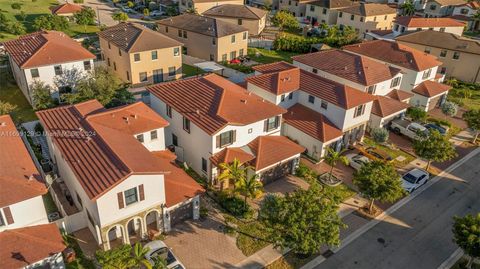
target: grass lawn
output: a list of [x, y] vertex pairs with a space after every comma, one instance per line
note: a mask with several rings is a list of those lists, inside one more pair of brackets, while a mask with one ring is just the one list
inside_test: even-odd
[[[261, 63], [271, 63], [281, 61], [285, 61], [291, 63], [292, 63], [292, 61], [291, 57], [299, 54], [298, 53], [281, 51], [263, 49], [259, 48], [248, 48], [248, 54], [252, 60]], [[260, 55], [260, 56], [255, 55], [259, 51]]]
[[346, 184], [342, 183], [342, 184], [332, 187], [333, 186], [322, 185], [327, 189], [337, 193], [341, 198], [343, 202], [349, 198], [353, 197], [356, 193], [355, 191], [349, 188]]
[[365, 137], [363, 142], [367, 145], [375, 147], [380, 149], [384, 151], [390, 155], [393, 159], [398, 158], [396, 157], [401, 156], [405, 157], [404, 161], [400, 162], [396, 160], [393, 161], [394, 165], [399, 166], [404, 166], [411, 162], [411, 161], [415, 160], [415, 157], [399, 149], [392, 149], [388, 147], [378, 144], [374, 141], [371, 139], [367, 137]]
[[3, 69], [0, 69], [0, 101], [7, 102], [16, 106], [16, 108], [11, 114], [13, 118], [16, 123], [28, 122], [29, 121], [36, 120], [37, 118], [31, 106], [28, 102], [21, 90], [17, 86], [15, 81], [11, 75]]
[[47, 214], [55, 212], [58, 212], [58, 209], [50, 193], [48, 193], [42, 196], [44, 204]]
[[186, 77], [196, 76], [195, 75], [203, 74], [206, 72], [201, 69], [194, 66], [189, 65], [185, 64], [182, 64], [182, 71], [184, 75], [184, 79]]
[[301, 258], [297, 256], [293, 253], [289, 252], [264, 268], [269, 269], [293, 269], [300, 268], [312, 260], [317, 256], [313, 255], [309, 257], [305, 258]]
[[65, 31], [69, 36], [74, 37], [78, 35], [88, 34], [92, 34], [96, 33], [100, 31], [99, 27], [95, 25], [87, 25], [86, 28], [84, 26], [73, 23], [71, 23], [70, 26], [70, 28]]
[[448, 100], [452, 101], [459, 104], [468, 110], [473, 109], [480, 109], [480, 86], [478, 86], [477, 89], [472, 89], [467, 92], [471, 94], [470, 96], [465, 96], [465, 92], [463, 87], [458, 87], [452, 88], [449, 92], [448, 96]]
[[268, 233], [265, 229], [264, 225], [260, 222], [256, 220], [250, 220], [247, 222], [243, 222], [238, 225], [237, 230], [237, 239], [236, 243], [238, 248], [241, 250], [244, 255], [249, 256], [269, 245], [270, 243], [260, 239], [265, 238], [267, 233]]

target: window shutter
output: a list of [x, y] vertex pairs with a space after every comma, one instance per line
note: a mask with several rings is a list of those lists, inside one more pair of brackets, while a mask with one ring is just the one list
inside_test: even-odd
[[5, 215], [6, 220], [9, 225], [14, 223], [14, 220], [9, 207], [5, 207], [3, 210]]
[[279, 124], [280, 116], [276, 116], [275, 119], [275, 127], [278, 128]]
[[232, 130], [232, 145], [236, 140], [236, 130]]
[[217, 135], [216, 138], [216, 148], [220, 148], [220, 135]]
[[268, 119], [264, 121], [264, 132], [267, 132], [268, 130]]
[[139, 187], [139, 191], [140, 201], [141, 201], [145, 200], [144, 187], [144, 186], [142, 183]]
[[124, 193], [121, 192], [117, 193], [118, 203], [119, 210], [120, 209], [124, 208], [124, 203], [123, 194]]

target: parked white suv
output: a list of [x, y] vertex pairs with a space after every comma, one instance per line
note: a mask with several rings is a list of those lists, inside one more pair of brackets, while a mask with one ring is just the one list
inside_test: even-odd
[[370, 159], [367, 157], [363, 155], [354, 153], [350, 153], [352, 154], [347, 154], [346, 157], [349, 161], [349, 165], [354, 169], [357, 171], [359, 171], [363, 165], [364, 165], [369, 162], [370, 162]]
[[421, 169], [415, 168], [408, 172], [402, 176], [402, 185], [405, 190], [410, 193], [417, 189], [424, 184], [429, 180], [429, 173], [426, 171]]
[[155, 263], [155, 259], [156, 257], [160, 257], [164, 259], [165, 260], [167, 264], [167, 268], [172, 269], [185, 269], [185, 267], [177, 258], [164, 242], [160, 240], [156, 240], [145, 244], [144, 248], [149, 248], [149, 250], [145, 256], [145, 257], [153, 266]]

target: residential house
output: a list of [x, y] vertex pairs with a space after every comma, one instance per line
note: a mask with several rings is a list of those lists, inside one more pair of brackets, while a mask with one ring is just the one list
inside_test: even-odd
[[452, 77], [467, 82], [477, 83], [480, 82], [480, 42], [476, 40], [467, 38], [450, 33], [428, 30], [426, 31], [416, 32], [400, 36], [396, 38], [397, 42], [424, 52], [428, 53], [437, 57], [443, 63], [440, 67], [440, 73], [444, 74], [448, 77]]
[[88, 228], [99, 246], [109, 250], [112, 243], [122, 242], [129, 245], [131, 237], [139, 239], [165, 231], [169, 231], [173, 225], [185, 219], [199, 217], [199, 195], [203, 192], [200, 186], [180, 168], [173, 163], [175, 156], [165, 148], [164, 129], [169, 123], [142, 102], [106, 110], [96, 99], [78, 104], [64, 106], [36, 112], [45, 130], [49, 151], [59, 177], [56, 181], [63, 182], [71, 195], [75, 206], [84, 214], [85, 224], [83, 228]]
[[376, 30], [388, 30], [392, 28], [393, 21], [397, 14], [397, 10], [386, 4], [372, 3], [362, 3], [359, 5], [353, 5], [349, 7], [338, 9], [337, 25], [342, 29], [346, 26], [352, 27], [358, 34], [360, 38], [364, 38], [369, 31]]
[[293, 14], [293, 16], [300, 18], [302, 18], [306, 16], [306, 12], [307, 4], [317, 1], [315, 0], [279, 0], [279, 6], [278, 10], [285, 10]]
[[480, 20], [479, 18], [475, 18], [475, 15], [479, 13], [480, 11], [480, 1], [470, 1], [472, 2], [467, 2], [460, 5], [454, 7], [451, 18], [452, 18], [465, 22], [467, 25], [466, 30], [471, 31], [479, 31], [480, 29]]
[[162, 82], [181, 78], [182, 74], [182, 62], [181, 53], [182, 43], [160, 33], [138, 24], [130, 23], [120, 23], [98, 33], [102, 56], [110, 70], [125, 82], [128, 82], [135, 86]]
[[424, 16], [428, 18], [432, 18], [433, 17], [435, 18], [448, 16], [452, 15], [454, 10], [456, 6], [462, 5], [466, 3], [466, 1], [462, 0], [428, 0], [426, 4], [426, 6], [424, 10]]
[[244, 1], [242, 0], [179, 0], [178, 3], [180, 12], [183, 13], [188, 10], [195, 10], [197, 14], [202, 14], [206, 11], [213, 7], [226, 4], [243, 5], [244, 5]]
[[228, 23], [237, 24], [245, 27], [250, 35], [258, 35], [262, 32], [265, 27], [267, 15], [267, 11], [263, 9], [253, 7], [245, 5], [226, 4], [222, 5], [216, 6], [208, 10], [203, 13], [204, 16], [211, 17]]
[[[415, 10], [420, 11], [424, 9], [426, 4], [427, 0], [412, 0], [414, 1], [410, 1], [414, 4], [415, 8]], [[392, 6], [396, 6], [398, 8], [402, 7], [402, 5], [408, 0], [388, 0], [387, 3]]]
[[50, 10], [53, 16], [54, 15], [68, 17], [69, 19], [73, 19], [74, 14], [82, 10], [82, 6], [77, 4], [66, 2], [65, 3], [58, 5], [50, 7]]
[[215, 184], [219, 183], [216, 180], [220, 172], [217, 168], [221, 163], [229, 163], [236, 158], [252, 167], [251, 173], [257, 174], [260, 180], [266, 184], [289, 173], [293, 173], [298, 165], [300, 153], [306, 149], [280, 135], [282, 115], [286, 110], [269, 102], [222, 77], [215, 74], [208, 74], [203, 76], [180, 81], [157, 84], [146, 88], [151, 94], [151, 107], [169, 121], [170, 125], [166, 129], [166, 141], [174, 150], [178, 158], [202, 176], [211, 180]]
[[191, 14], [181, 15], [157, 21], [158, 27], [158, 31], [184, 44], [183, 50], [183, 54], [206, 60], [218, 62], [223, 61], [230, 61], [240, 56], [247, 55], [248, 31], [246, 27], [234, 24], [219, 19]]
[[403, 76], [400, 86], [400, 90], [409, 92], [415, 94], [410, 99], [410, 104], [414, 106], [420, 107], [427, 111], [431, 110], [445, 101], [450, 87], [441, 83], [445, 75], [437, 74], [439, 67], [442, 63], [434, 56], [396, 42], [380, 40], [375, 40], [358, 44], [350, 45], [343, 48], [344, 50], [376, 60], [402, 70]]
[[349, 7], [353, 5], [358, 5], [360, 3], [349, 0], [322, 0], [318, 1], [311, 2], [306, 4], [306, 17], [313, 25], [325, 23], [329, 25], [333, 25], [337, 24], [338, 13], [338, 9], [346, 7]]
[[257, 75], [247, 78], [247, 90], [262, 97], [267, 101], [278, 105], [288, 110], [284, 115], [282, 134], [296, 141], [307, 149], [307, 154], [316, 159], [323, 157], [326, 151], [330, 147], [336, 150], [362, 140], [370, 115], [373, 100], [373, 96], [369, 94], [332, 80], [317, 75], [285, 62], [279, 62], [270, 64], [254, 66]]
[[14, 40], [8, 41], [3, 43], [10, 62], [12, 72], [18, 86], [26, 97], [30, 104], [33, 104], [32, 95], [32, 84], [36, 81], [42, 82], [52, 87], [52, 96], [59, 99], [63, 93], [67, 93], [73, 90], [69, 87], [57, 87], [55, 80], [69, 70], [75, 69], [80, 73], [87, 72], [93, 69], [93, 61], [96, 56], [81, 46], [81, 44], [72, 39], [62, 32], [52, 31], [39, 31], [34, 33], [21, 36]]
[[401, 16], [396, 18], [394, 22], [393, 31], [393, 36], [395, 37], [408, 32], [426, 30], [431, 30], [441, 32], [450, 33], [458, 35], [462, 35], [465, 27], [465, 23], [456, 20], [451, 18], [427, 18], [407, 16]]

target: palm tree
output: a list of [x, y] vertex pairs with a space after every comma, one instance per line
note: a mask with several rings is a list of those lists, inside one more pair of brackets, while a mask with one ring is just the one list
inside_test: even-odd
[[414, 15], [415, 11], [415, 6], [411, 0], [406, 0], [404, 4], [401, 5], [403, 15], [407, 16], [411, 16]]
[[244, 195], [245, 202], [244, 206], [247, 207], [247, 198], [251, 198], [252, 199], [257, 197], [262, 194], [262, 189], [263, 185], [258, 179], [258, 175], [255, 174], [249, 177], [243, 177], [235, 183], [236, 189], [235, 187], [236, 192], [240, 193], [243, 197]]
[[245, 177], [246, 172], [246, 168], [241, 165], [240, 161], [236, 158], [235, 158], [232, 163], [222, 163], [218, 166], [222, 171], [218, 177], [218, 181], [222, 183], [225, 181], [233, 181], [234, 185], [234, 189], [235, 187], [235, 183]]
[[346, 157], [342, 155], [346, 150], [345, 149], [338, 152], [333, 150], [332, 148], [328, 148], [327, 153], [322, 159], [328, 164], [332, 167], [330, 169], [328, 181], [331, 181], [331, 178], [333, 174], [333, 170], [337, 163], [340, 162], [346, 165], [348, 165], [349, 161]]
[[145, 257], [149, 250], [149, 248], [144, 248], [141, 244], [137, 242], [134, 246], [132, 256], [129, 262], [129, 264], [132, 266], [128, 268], [142, 268], [144, 267], [148, 269], [152, 269], [152, 265], [150, 263]]

